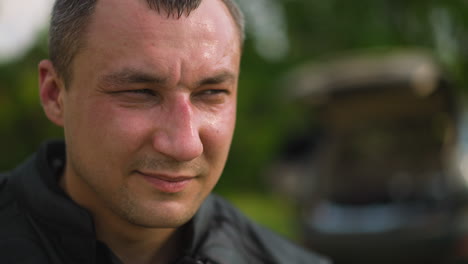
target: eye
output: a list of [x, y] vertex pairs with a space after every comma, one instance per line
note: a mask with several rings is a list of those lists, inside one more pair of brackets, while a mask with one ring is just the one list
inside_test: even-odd
[[148, 89], [138, 89], [134, 90], [128, 90], [123, 92], [128, 93], [139, 94], [146, 95], [150, 95], [154, 96], [155, 94], [156, 93], [152, 90]]
[[118, 103], [126, 105], [135, 106], [152, 106], [160, 103], [162, 99], [159, 93], [152, 89], [142, 88], [144, 89], [136, 89], [126, 88], [128, 89], [123, 89], [119, 91], [115, 91], [110, 93], [115, 99]]
[[230, 92], [228, 90], [220, 89], [207, 89], [209, 90], [204, 90], [200, 92], [201, 95], [212, 96], [227, 94]]
[[194, 98], [198, 101], [202, 102], [205, 104], [220, 104], [224, 103], [230, 93], [230, 91], [226, 89], [205, 89], [207, 90], [202, 90], [194, 94]]

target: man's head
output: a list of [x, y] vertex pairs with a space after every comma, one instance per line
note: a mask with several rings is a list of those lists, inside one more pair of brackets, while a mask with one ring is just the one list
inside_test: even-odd
[[[98, 0], [82, 26], [82, 32], [71, 39], [79, 40], [77, 46], [67, 51], [66, 47], [59, 53], [69, 57], [68, 66], [64, 66], [72, 77], [66, 85], [57, 64], [47, 60], [41, 62], [39, 66], [40, 80], [40, 95], [44, 110], [49, 119], [56, 124], [64, 127], [67, 158], [62, 184], [72, 198], [95, 215], [103, 215], [140, 226], [149, 227], [174, 228], [181, 225], [190, 219], [217, 182], [225, 165], [234, 129], [241, 46], [239, 28], [223, 0], [204, 0], [192, 11], [170, 8], [169, 1], [160, 1], [159, 11], [156, 5], [149, 5], [146, 0]], [[87, 1], [72, 1], [81, 4]]]
[[[49, 50], [50, 58], [54, 65], [59, 75], [67, 84], [72, 79], [70, 66], [74, 57], [86, 43], [86, 32], [98, 0], [56, 0], [53, 10], [50, 26], [49, 41]], [[148, 7], [160, 13], [165, 13], [169, 16], [173, 16], [180, 17], [184, 15], [188, 15], [199, 6], [202, 0], [146, 0]], [[227, 7], [236, 25], [239, 32], [240, 39], [243, 43], [244, 37], [244, 20], [243, 15], [234, 0], [221, 0]]]

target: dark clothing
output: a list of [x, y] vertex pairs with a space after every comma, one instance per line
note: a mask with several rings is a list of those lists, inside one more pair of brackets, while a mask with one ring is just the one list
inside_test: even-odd
[[[58, 178], [62, 172], [65, 161], [65, 145], [61, 142], [50, 142], [42, 146], [39, 151], [23, 164], [14, 170], [0, 176], [0, 263], [31, 264], [116, 264], [121, 262], [106, 245], [96, 240], [92, 217], [89, 213], [71, 200], [58, 185]], [[219, 197], [211, 195], [206, 200], [193, 219], [183, 227], [187, 238], [183, 255], [176, 263], [196, 264], [211, 263], [225, 264], [262, 263], [328, 263], [322, 259], [303, 250], [251, 222], [225, 201]]]

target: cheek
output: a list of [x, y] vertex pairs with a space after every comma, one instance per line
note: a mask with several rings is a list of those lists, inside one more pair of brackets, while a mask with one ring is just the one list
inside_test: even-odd
[[141, 141], [149, 127], [147, 119], [144, 115], [125, 109], [117, 107], [111, 103], [104, 100], [97, 100], [94, 102], [90, 102], [77, 107], [77, 111], [71, 115], [70, 125], [73, 129], [71, 138], [81, 138], [80, 143], [92, 148], [97, 153], [104, 154], [108, 157], [121, 155], [120, 153], [128, 152], [139, 147]]
[[218, 163], [219, 169], [222, 169], [227, 158], [233, 135], [235, 125], [235, 121], [236, 117], [235, 107], [233, 106], [232, 108], [228, 109], [221, 114], [210, 118], [209, 122], [207, 122], [209, 125], [208, 129], [200, 132], [200, 136], [204, 144], [205, 156], [206, 154], [207, 158], [213, 162]]

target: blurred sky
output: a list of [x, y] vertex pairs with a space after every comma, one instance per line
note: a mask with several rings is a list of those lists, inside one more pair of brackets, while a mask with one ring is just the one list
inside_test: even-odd
[[22, 55], [34, 42], [36, 40], [38, 33], [46, 27], [53, 1], [54, 0], [0, 0], [0, 63], [2, 63]]

